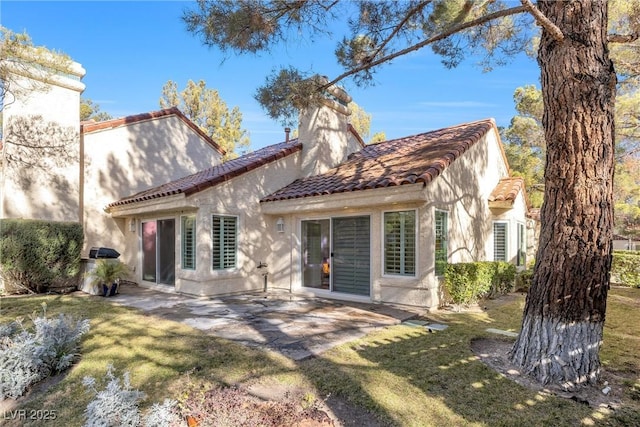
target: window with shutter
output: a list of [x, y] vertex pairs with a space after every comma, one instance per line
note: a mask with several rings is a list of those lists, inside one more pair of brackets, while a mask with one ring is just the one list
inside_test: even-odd
[[517, 235], [518, 241], [518, 251], [516, 263], [517, 266], [525, 266], [526, 262], [526, 232], [525, 225], [521, 223], [518, 223], [518, 237]]
[[494, 261], [508, 261], [508, 228], [507, 230], [508, 224], [505, 222], [493, 222], [494, 248]]
[[196, 266], [196, 258], [195, 254], [196, 248], [196, 219], [195, 214], [191, 216], [181, 216], [181, 223], [182, 257], [182, 269], [195, 270]]
[[447, 264], [448, 256], [448, 212], [436, 210], [434, 219], [435, 225], [435, 246], [434, 250], [435, 256], [435, 274], [439, 276], [443, 275]]
[[415, 276], [416, 252], [416, 211], [411, 211], [389, 212], [384, 213], [384, 270], [385, 274]]
[[237, 230], [238, 218], [234, 216], [225, 216], [213, 215], [212, 220], [212, 269], [217, 270], [236, 268], [237, 264]]

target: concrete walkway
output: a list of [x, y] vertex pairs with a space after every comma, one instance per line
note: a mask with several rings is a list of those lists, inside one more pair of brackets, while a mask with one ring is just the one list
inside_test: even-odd
[[300, 360], [317, 355], [335, 346], [361, 337], [378, 328], [396, 324], [416, 316], [417, 312], [402, 310], [385, 305], [344, 302], [317, 298], [306, 298], [286, 293], [262, 293], [212, 298], [200, 298], [164, 292], [127, 284], [122, 286], [117, 296], [108, 298], [108, 302], [137, 308], [149, 314], [181, 322], [210, 334], [241, 343], [247, 346], [274, 350], [294, 360]]

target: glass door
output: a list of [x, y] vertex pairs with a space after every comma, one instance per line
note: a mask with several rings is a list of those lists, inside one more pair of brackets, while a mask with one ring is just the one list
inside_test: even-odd
[[332, 222], [333, 228], [332, 257], [333, 265], [332, 278], [332, 291], [365, 296], [370, 296], [370, 218], [366, 216], [355, 217], [333, 218]]
[[331, 268], [330, 261], [330, 222], [327, 218], [320, 220], [314, 220], [302, 221], [302, 285], [306, 287], [330, 290], [330, 272]]
[[164, 220], [155, 220], [142, 222], [142, 280], [160, 284], [175, 285], [175, 219], [166, 219]]

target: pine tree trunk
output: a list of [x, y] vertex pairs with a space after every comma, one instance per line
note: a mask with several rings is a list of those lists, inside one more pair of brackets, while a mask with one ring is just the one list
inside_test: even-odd
[[547, 149], [545, 176], [545, 198], [541, 211], [541, 233], [532, 284], [527, 297], [521, 332], [510, 354], [511, 360], [542, 383], [555, 383], [570, 389], [598, 380], [600, 372], [599, 350], [601, 346], [611, 263], [613, 218], [614, 125], [613, 125], [616, 77], [607, 49], [607, 0], [560, 1], [554, 0], [541, 0], [537, 3], [541, 12], [562, 31], [565, 40], [559, 41], [543, 30], [538, 53], [545, 110], [543, 120]]

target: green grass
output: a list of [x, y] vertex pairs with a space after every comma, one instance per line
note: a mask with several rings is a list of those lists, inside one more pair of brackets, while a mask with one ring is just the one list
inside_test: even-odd
[[640, 419], [640, 324], [636, 316], [640, 307], [640, 289], [616, 289], [610, 292], [604, 340], [601, 357], [605, 370], [623, 379], [622, 408], [613, 413], [593, 409], [572, 401], [528, 390], [501, 376], [478, 360], [469, 348], [473, 338], [489, 336], [485, 328], [518, 330], [524, 301], [522, 297], [487, 302], [484, 313], [433, 314], [430, 319], [451, 325], [445, 332], [429, 333], [422, 329], [399, 325], [379, 330], [362, 339], [337, 347], [316, 358], [297, 363], [273, 353], [249, 349], [231, 342], [209, 336], [185, 325], [142, 314], [135, 310], [111, 305], [108, 299], [73, 295], [6, 298], [0, 301], [0, 322], [6, 322], [41, 310], [41, 302], [46, 301], [48, 314], [53, 315], [62, 312], [91, 318], [91, 330], [82, 341], [82, 359], [44, 395], [36, 396], [17, 408], [31, 410], [45, 409], [57, 411], [57, 419], [46, 424], [50, 426], [82, 425], [84, 407], [91, 397], [82, 386], [82, 378], [86, 375], [103, 378], [108, 362], [115, 366], [117, 375], [130, 370], [133, 385], [146, 393], [145, 408], [168, 397], [179, 398], [190, 388], [219, 384], [245, 384], [255, 381], [285, 384], [309, 390], [321, 399], [330, 394], [373, 412], [387, 425], [418, 426], [520, 426], [639, 425]]

